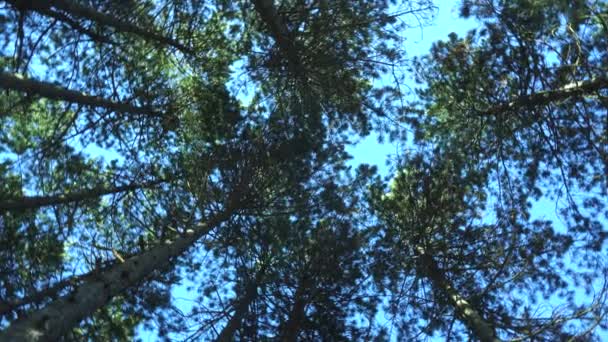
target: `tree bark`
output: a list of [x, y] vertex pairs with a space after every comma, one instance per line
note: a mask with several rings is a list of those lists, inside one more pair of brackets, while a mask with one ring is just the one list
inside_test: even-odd
[[[111, 15], [99, 12], [94, 9], [69, 0], [51, 0], [47, 2], [29, 1], [29, 6], [22, 1], [18, 0], [6, 0], [19, 9], [25, 9], [32, 10], [44, 15], [51, 16], [61, 21], [67, 22], [62, 18], [52, 15], [48, 10], [49, 6], [67, 13], [71, 15], [89, 20], [103, 26], [107, 26], [112, 27], [118, 31], [137, 35], [146, 40], [152, 42], [156, 42], [173, 47], [186, 54], [194, 54], [194, 51], [174, 39], [167, 37], [156, 31], [146, 30], [131, 23], [119, 19]], [[69, 22], [67, 23], [72, 26]]]
[[292, 72], [296, 73], [303, 72], [300, 69], [302, 66], [300, 62], [298, 54], [293, 43], [290, 39], [290, 34], [287, 27], [281, 19], [276, 10], [273, 0], [252, 0], [256, 11], [269, 30], [273, 38], [288, 61]]
[[39, 207], [77, 202], [102, 196], [137, 190], [139, 189], [150, 188], [166, 182], [165, 180], [160, 180], [138, 184], [133, 184], [111, 187], [98, 187], [91, 189], [64, 194], [51, 196], [28, 196], [0, 201], [0, 212], [7, 210], [21, 210], [39, 208]]
[[216, 340], [218, 342], [230, 342], [234, 340], [234, 333], [238, 330], [245, 315], [248, 313], [249, 307], [257, 297], [257, 290], [264, 274], [264, 267], [256, 273], [256, 277], [248, 284], [244, 295], [237, 303], [235, 307], [235, 312], [221, 332]]
[[156, 115], [160, 116], [160, 114], [150, 107], [139, 107], [123, 102], [116, 102], [97, 96], [91, 96], [83, 93], [58, 86], [52, 83], [23, 78], [9, 73], [0, 72], [0, 88], [34, 94], [54, 100], [58, 100], [75, 103], [87, 106], [106, 108], [106, 109], [122, 113], [136, 113], [141, 114]]
[[282, 338], [281, 341], [296, 341], [299, 334], [301, 325], [303, 320], [305, 316], [304, 307], [305, 309], [305, 304], [303, 300], [296, 300], [289, 315], [288, 321], [286, 323], [281, 334]]
[[281, 330], [281, 341], [296, 341], [301, 329], [301, 326], [305, 318], [305, 310], [306, 304], [305, 296], [309, 286], [307, 279], [303, 279], [299, 285], [294, 297], [294, 305], [293, 305], [286, 322]]
[[83, 319], [89, 316], [108, 302], [114, 297], [122, 293], [127, 289], [138, 284], [155, 271], [160, 270], [170, 265], [171, 261], [185, 252], [199, 239], [222, 222], [228, 219], [236, 208], [238, 201], [232, 199], [224, 210], [211, 218], [208, 222], [199, 224], [194, 230], [171, 242], [157, 246], [139, 255], [128, 259], [108, 269], [98, 273], [96, 277], [84, 282], [72, 293], [52, 302], [43, 309], [33, 312], [26, 318], [15, 322], [0, 334], [0, 341], [10, 341], [14, 342], [27, 341], [53, 341], [57, 340]]
[[558, 101], [565, 100], [571, 97], [589, 94], [604, 89], [608, 89], [608, 76], [603, 76], [601, 77], [597, 77], [587, 81], [574, 82], [558, 89], [542, 91], [529, 95], [518, 97], [509, 102], [497, 105], [489, 108], [484, 112], [490, 115], [495, 115], [525, 107], [533, 107], [545, 105]]
[[28, 304], [37, 303], [58, 293], [62, 290], [71, 285], [73, 281], [78, 281], [79, 276], [65, 279], [47, 288], [26, 297], [17, 299], [10, 300], [10, 299], [0, 301], [0, 316], [8, 313], [20, 307]]
[[450, 283], [432, 256], [426, 252], [424, 248], [418, 246], [417, 250], [422, 262], [423, 272], [431, 281], [435, 290], [443, 295], [447, 298], [448, 302], [454, 309], [457, 316], [473, 334], [477, 338], [483, 342], [501, 342], [496, 336], [494, 327], [491, 324], [484, 320], [480, 313], [463, 297], [458, 292]]
[[[92, 278], [100, 270], [94, 270], [87, 273], [73, 276], [61, 280], [39, 291], [22, 298], [2, 300], [0, 300], [0, 315], [6, 314], [22, 306], [30, 304], [38, 304], [47, 299], [57, 297], [59, 293], [69, 287], [77, 287], [81, 282]], [[104, 271], [113, 265], [103, 266]]]

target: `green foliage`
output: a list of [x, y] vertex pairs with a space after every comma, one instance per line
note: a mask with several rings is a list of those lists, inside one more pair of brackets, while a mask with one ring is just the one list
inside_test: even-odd
[[[605, 5], [600, 3], [548, 1], [464, 1], [462, 11], [483, 20], [483, 27], [462, 38], [452, 34], [448, 41], [437, 42], [429, 55], [414, 62], [422, 81], [428, 85], [419, 91], [426, 115], [413, 119], [419, 141], [431, 141], [440, 145], [460, 149], [464, 153], [481, 157], [480, 162], [496, 170], [494, 175], [511, 207], [525, 208], [529, 201], [544, 196], [555, 199], [564, 198], [563, 215], [572, 229], [577, 231], [590, 243], [603, 241], [602, 224], [595, 218], [607, 216], [605, 202], [607, 153], [606, 146], [605, 96], [607, 89], [605, 62], [607, 58], [600, 13]], [[583, 200], [577, 200], [575, 193], [582, 193]]]
[[[5, 0], [0, 8], [0, 76], [7, 80], [0, 85], [0, 323], [0, 339], [25, 331], [58, 333], [64, 340], [121, 341], [135, 339], [140, 326], [166, 339], [311, 340], [343, 341], [418, 340], [430, 335], [459, 340], [488, 339], [484, 332], [501, 339], [577, 340], [594, 338], [606, 328], [605, 249], [608, 176], [608, 124], [606, 120], [608, 85], [607, 5], [605, 1], [463, 0], [460, 15], [479, 21], [481, 27], [462, 37], [453, 34], [434, 44], [429, 54], [405, 63], [404, 31], [411, 15], [424, 24], [432, 15], [432, 1], [269, 1], [85, 1], [65, 0], [48, 2]], [[395, 174], [383, 181], [373, 167], [362, 165], [353, 171], [349, 165], [348, 144], [371, 132], [394, 139], [407, 148], [391, 166]], [[534, 205], [555, 200], [565, 227], [549, 219], [535, 217]], [[411, 76], [419, 83], [415, 99], [408, 104], [401, 82]], [[110, 294], [101, 301], [78, 290], [91, 288]], [[42, 311], [60, 304], [53, 317], [39, 317]], [[194, 301], [179, 302], [185, 286]], [[416, 75], [401, 75], [406, 64]]]
[[127, 304], [122, 298], [118, 298], [106, 307], [102, 308], [91, 317], [67, 334], [65, 340], [70, 341], [101, 340], [112, 341], [124, 341], [133, 340], [135, 336], [135, 328], [141, 321], [140, 315], [132, 313], [126, 308]]
[[[460, 295], [469, 300], [502, 336], [515, 337], [528, 334], [537, 324], [527, 317], [520, 317], [523, 303], [533, 303], [537, 295], [541, 295], [547, 300], [557, 292], [563, 291], [563, 299], [571, 300], [563, 265], [555, 266], [573, 243], [571, 236], [555, 233], [550, 221], [530, 220], [514, 211], [503, 211], [497, 206], [494, 219], [484, 190], [488, 178], [478, 166], [452, 154], [445, 156], [433, 154], [416, 156], [409, 159], [393, 180], [389, 191], [385, 193], [382, 188], [374, 187], [372, 193], [372, 203], [381, 223], [373, 250], [377, 253], [374, 275], [381, 290], [388, 290], [394, 296], [387, 310], [396, 314], [404, 311], [415, 317], [422, 317], [423, 321], [406, 323], [403, 333], [413, 336], [420, 333], [431, 334], [437, 330], [458, 332], [449, 316], [456, 316], [454, 304], [450, 302], [450, 294], [440, 287], [428, 270], [431, 266], [422, 261], [421, 249], [435, 258], [440, 265], [443, 276]], [[545, 336], [559, 335], [562, 326], [555, 322], [555, 326], [543, 327]], [[547, 319], [557, 321], [562, 318], [557, 316]], [[512, 291], [521, 291], [522, 295], [514, 295]], [[404, 287], [409, 288], [407, 292], [399, 291]]]

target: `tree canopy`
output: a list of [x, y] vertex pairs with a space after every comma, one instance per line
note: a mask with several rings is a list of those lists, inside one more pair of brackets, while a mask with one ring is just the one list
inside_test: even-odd
[[[461, 36], [448, 32], [424, 56], [407, 55], [410, 30], [432, 23], [438, 2], [427, 0], [246, 0], [232, 1], [214, 0], [68, 0], [36, 1], [1, 0], [0, 4], [0, 341], [130, 341], [145, 336], [176, 341], [390, 341], [399, 340], [548, 341], [593, 341], [608, 336], [608, 80], [608, 2], [601, 0], [461, 0], [459, 16], [476, 22], [477, 28]], [[371, 134], [401, 146], [385, 177], [371, 164], [354, 165], [347, 149]], [[551, 206], [555, 216], [538, 215], [541, 206]]]

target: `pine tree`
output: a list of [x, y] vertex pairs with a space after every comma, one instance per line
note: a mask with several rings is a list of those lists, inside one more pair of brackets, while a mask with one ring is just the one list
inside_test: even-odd
[[[50, 1], [4, 0], [0, 5], [0, 329], [0, 340], [133, 340], [138, 329], [151, 327], [160, 338], [194, 340], [303, 340], [358, 341], [444, 337], [449, 340], [592, 340], [604, 333], [608, 310], [605, 259], [608, 125], [606, 119], [608, 6], [605, 1], [462, 0], [460, 15], [480, 22], [480, 28], [460, 38], [455, 33], [434, 44], [429, 54], [406, 62], [408, 17], [424, 24], [434, 14], [432, 1], [337, 0], [167, 1], [54, 0]], [[407, 146], [391, 166], [394, 173], [383, 180], [372, 166], [350, 167], [347, 146], [372, 132]], [[534, 205], [555, 199], [564, 225], [534, 216]], [[400, 82], [408, 77], [421, 82], [414, 98], [406, 98]], [[186, 285], [195, 300], [183, 307], [175, 296]], [[379, 85], [378, 79], [393, 81], [393, 85]], [[406, 66], [416, 73], [401, 75]]]

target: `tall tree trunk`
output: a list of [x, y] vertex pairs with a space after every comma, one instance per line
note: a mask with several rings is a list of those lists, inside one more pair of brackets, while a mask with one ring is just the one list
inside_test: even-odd
[[287, 59], [290, 65], [290, 69], [293, 71], [297, 71], [301, 67], [296, 49], [294, 47], [292, 42], [289, 37], [290, 35], [288, 29], [277, 12], [273, 0], [252, 0], [256, 11], [268, 28], [273, 38]]
[[33, 94], [54, 100], [58, 100], [75, 103], [87, 106], [99, 107], [122, 113], [133, 113], [155, 115], [160, 115], [157, 111], [150, 107], [139, 107], [123, 102], [116, 102], [97, 96], [91, 96], [83, 93], [58, 86], [52, 83], [23, 78], [10, 73], [0, 72], [0, 88]]
[[[0, 300], [0, 315], [4, 315], [19, 308], [20, 307], [31, 304], [38, 304], [50, 298], [57, 298], [59, 293], [69, 287], [75, 288], [82, 282], [93, 278], [100, 270], [93, 270], [85, 274], [75, 275], [61, 280], [39, 291], [30, 294], [21, 298], [8, 298], [4, 300]], [[114, 264], [103, 266], [103, 270], [111, 268]]]
[[491, 324], [484, 320], [478, 311], [463, 297], [459, 293], [451, 284], [432, 256], [426, 252], [424, 248], [419, 246], [417, 250], [422, 262], [422, 273], [431, 280], [434, 290], [442, 294], [447, 298], [448, 302], [454, 309], [457, 316], [474, 335], [478, 339], [483, 342], [497, 342], [501, 341], [496, 336], [495, 329]]
[[[58, 15], [53, 15], [54, 13], [49, 11], [50, 7], [63, 11], [73, 16], [83, 18], [104, 26], [112, 27], [118, 31], [137, 35], [149, 42], [156, 42], [176, 48], [186, 54], [194, 54], [193, 50], [187, 47], [176, 40], [165, 36], [156, 30], [147, 30], [109, 14], [102, 13], [92, 8], [82, 5], [75, 1], [63, 0], [35, 1], [29, 1], [29, 6], [24, 4], [24, 2], [19, 0], [6, 0], [17, 8], [24, 10], [32, 10], [44, 15], [51, 16], [57, 19], [65, 22], [65, 17]], [[72, 23], [68, 22], [71, 27]]]
[[296, 341], [301, 329], [302, 324], [305, 318], [305, 308], [307, 304], [305, 297], [309, 287], [309, 281], [305, 278], [303, 278], [299, 285], [294, 297], [294, 303], [290, 312], [287, 320], [281, 330], [281, 341]]
[[307, 72], [304, 65], [301, 62], [298, 49], [297, 48], [292, 40], [290, 32], [288, 28], [278, 13], [274, 5], [274, 0], [252, 0], [256, 11], [269, 30], [271, 35], [279, 47], [281, 52], [287, 60], [289, 72], [298, 80], [307, 83]]
[[233, 341], [235, 333], [239, 328], [245, 315], [248, 313], [249, 307], [257, 297], [257, 290], [264, 275], [265, 267], [262, 267], [256, 274], [255, 278], [247, 285], [245, 293], [243, 297], [239, 299], [235, 307], [234, 313], [215, 341], [219, 342], [228, 342]]
[[0, 212], [7, 210], [20, 210], [37, 208], [45, 206], [56, 205], [82, 201], [103, 196], [153, 187], [166, 182], [165, 180], [158, 180], [139, 184], [135, 183], [126, 185], [111, 187], [97, 187], [92, 189], [79, 191], [70, 193], [51, 196], [28, 196], [0, 201]]
[[305, 303], [302, 299], [297, 299], [293, 306], [288, 319], [281, 333], [282, 339], [284, 341], [296, 341], [299, 334], [302, 323], [305, 317]]
[[231, 196], [229, 203], [223, 211], [214, 216], [206, 223], [199, 224], [194, 230], [171, 242], [157, 246], [146, 252], [128, 259], [108, 269], [98, 273], [96, 277], [82, 283], [73, 293], [53, 301], [43, 309], [33, 312], [24, 319], [16, 321], [0, 334], [0, 341], [54, 341], [67, 333], [71, 328], [103, 306], [114, 297], [122, 293], [127, 289], [143, 281], [155, 271], [160, 270], [170, 265], [172, 260], [185, 252], [198, 240], [212, 229], [230, 217], [238, 202], [238, 196]]

